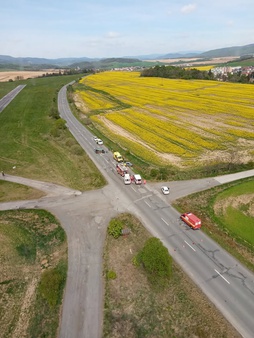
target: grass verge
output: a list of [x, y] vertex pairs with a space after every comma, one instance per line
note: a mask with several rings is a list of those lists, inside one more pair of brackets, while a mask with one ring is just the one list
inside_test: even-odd
[[174, 202], [173, 206], [181, 212], [191, 211], [202, 219], [202, 231], [206, 232], [212, 238], [251, 270], [254, 271], [254, 257], [253, 234], [253, 221], [254, 217], [253, 210], [254, 178], [248, 178], [226, 184], [182, 198]]
[[67, 244], [65, 232], [59, 225], [56, 219], [48, 212], [41, 210], [32, 211], [30, 210], [19, 210], [15, 211], [0, 211], [0, 218], [0, 324], [1, 328], [0, 337], [6, 338], [11, 337], [55, 337], [57, 334], [62, 297], [67, 273]]
[[37, 199], [42, 197], [46, 194], [43, 192], [27, 186], [15, 183], [0, 180], [0, 202], [7, 202], [16, 200], [20, 200], [29, 199], [29, 200], [33, 199]]
[[144, 271], [133, 264], [133, 259], [142, 248], [150, 235], [136, 218], [128, 214], [122, 214], [118, 218], [125, 226], [131, 230], [130, 234], [116, 239], [111, 236], [107, 235], [104, 252], [105, 292], [104, 319], [104, 329], [103, 336], [112, 338], [121, 337], [179, 337], [191, 337], [211, 337], [241, 337], [222, 316], [216, 308], [184, 273], [177, 264], [173, 263], [172, 277], [163, 291], [154, 289], [148, 281]]
[[[49, 181], [75, 189], [83, 190], [87, 190], [101, 187], [105, 184], [105, 180], [90, 159], [76, 141], [68, 130], [56, 118], [52, 117], [52, 110], [57, 109], [57, 95], [60, 88], [64, 85], [78, 78], [77, 74], [76, 76], [63, 76], [33, 79], [16, 82], [16, 85], [25, 83], [27, 85], [8, 106], [4, 109], [0, 115], [0, 140], [1, 144], [0, 153], [0, 169], [9, 174], [17, 175], [45, 181]], [[9, 83], [0, 84], [0, 88], [5, 85], [8, 90], [11, 89]]]

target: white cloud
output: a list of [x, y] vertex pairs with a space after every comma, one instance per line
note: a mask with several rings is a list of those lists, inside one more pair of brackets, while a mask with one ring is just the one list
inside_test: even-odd
[[226, 23], [227, 26], [230, 27], [234, 26], [234, 21], [232, 20], [228, 20]]
[[120, 37], [120, 34], [117, 32], [110, 31], [112, 32], [108, 32], [105, 36], [107, 38], [114, 39]]
[[196, 4], [189, 4], [187, 5], [186, 5], [181, 8], [181, 11], [183, 14], [187, 14], [193, 12], [196, 8]]

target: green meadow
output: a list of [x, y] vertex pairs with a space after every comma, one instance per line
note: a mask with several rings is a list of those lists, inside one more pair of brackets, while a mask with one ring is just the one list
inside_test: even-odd
[[0, 93], [1, 97], [18, 85], [23, 84], [27, 85], [6, 108], [0, 114], [0, 169], [9, 174], [47, 181], [67, 186], [71, 188], [82, 190], [87, 190], [103, 186], [105, 182], [93, 163], [77, 143], [61, 121], [55, 118], [55, 114], [57, 111], [57, 95], [62, 86], [78, 78], [77, 74], [72, 76], [46, 77], [8, 83], [0, 83]]
[[235, 237], [247, 242], [254, 247], [254, 213], [253, 209], [254, 201], [254, 180], [252, 180], [233, 187], [229, 188], [222, 192], [217, 195], [215, 199], [214, 204], [215, 213], [217, 221]]

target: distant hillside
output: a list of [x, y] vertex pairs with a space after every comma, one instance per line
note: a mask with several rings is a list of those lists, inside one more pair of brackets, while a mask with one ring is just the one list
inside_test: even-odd
[[67, 67], [75, 62], [81, 62], [99, 60], [97, 59], [93, 59], [85, 57], [79, 58], [68, 58], [48, 59], [44, 58], [22, 57], [15, 57], [4, 55], [0, 55], [0, 66], [7, 66], [5, 65], [11, 66], [16, 69], [17, 67], [22, 68], [47, 68], [45, 69], [52, 68]]
[[232, 61], [228, 61], [227, 63], [221, 64], [216, 65], [219, 66], [224, 66], [239, 67], [245, 67], [254, 66], [254, 57], [250, 57], [246, 58], [242, 57], [238, 57], [240, 58]]
[[[254, 55], [254, 44], [232, 47], [212, 50], [205, 52], [199, 52], [191, 51], [187, 52], [170, 53], [162, 55], [160, 54], [154, 54], [138, 56], [133, 56], [118, 58], [90, 58], [86, 57], [74, 58], [63, 58], [51, 59], [27, 57], [14, 57], [6, 55], [0, 55], [0, 69], [30, 70], [34, 70], [58, 68], [76, 68], [78, 67], [82, 69], [105, 69], [127, 67], [131, 66], [142, 67], [148, 67], [157, 64], [163, 64], [163, 60], [161, 63], [151, 61], [153, 60], [195, 58], [206, 59], [210, 59], [218, 57], [243, 56], [247, 55], [252, 56]], [[142, 60], [149, 60], [146, 62], [140, 61]]]
[[162, 56], [161, 59], [174, 59], [183, 58], [181, 59], [188, 58], [194, 58], [198, 56], [202, 52], [190, 52], [188, 53], [170, 53]]
[[124, 58], [108, 58], [106, 59], [102, 59], [97, 61], [89, 62], [80, 62], [70, 65], [71, 68], [75, 68], [79, 67], [81, 69], [85, 69], [83, 68], [90, 69], [106, 69], [104, 70], [116, 68], [131, 67], [150, 67], [155, 65], [159, 63], [155, 62], [144, 62], [138, 59]]
[[218, 49], [212, 50], [199, 54], [198, 57], [205, 58], [228, 57], [226, 56], [239, 56], [250, 55], [254, 55], [254, 44], [249, 44], [251, 45], [239, 46], [231, 47]]

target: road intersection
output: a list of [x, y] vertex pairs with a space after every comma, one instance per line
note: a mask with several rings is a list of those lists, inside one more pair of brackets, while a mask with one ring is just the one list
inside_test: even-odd
[[1, 178], [7, 180], [33, 186], [46, 192], [47, 196], [31, 201], [18, 201], [0, 204], [0, 210], [17, 209], [43, 208], [53, 213], [60, 221], [67, 234], [68, 244], [68, 275], [65, 293], [60, 331], [60, 337], [102, 337], [103, 307], [102, 252], [108, 221], [120, 212], [127, 212], [135, 214], [153, 235], [160, 238], [169, 251], [171, 255], [232, 324], [244, 337], [253, 337], [254, 327], [253, 315], [254, 311], [254, 275], [201, 231], [194, 231], [190, 229], [179, 220], [179, 213], [169, 204], [175, 199], [189, 194], [244, 177], [254, 176], [254, 169], [248, 172], [191, 181], [171, 182], [165, 182], [170, 188], [172, 194], [165, 196], [161, 194], [159, 184], [148, 184], [140, 186], [133, 185], [125, 186], [116, 171], [112, 155], [108, 150], [105, 154], [96, 155], [94, 151], [94, 142], [90, 133], [71, 113], [66, 97], [66, 85], [59, 91], [58, 104], [61, 117], [66, 120], [67, 126], [73, 135], [95, 163], [106, 179], [109, 184], [102, 189], [88, 192], [80, 192], [48, 183], [30, 180], [7, 175]]

